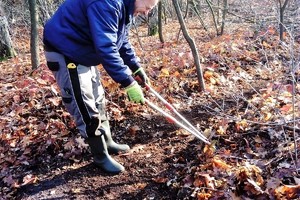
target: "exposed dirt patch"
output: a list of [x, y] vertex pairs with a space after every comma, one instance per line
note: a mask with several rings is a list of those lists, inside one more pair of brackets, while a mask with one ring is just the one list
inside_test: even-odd
[[[170, 124], [160, 117], [154, 117], [150, 120], [134, 117], [130, 123], [141, 124], [141, 129], [134, 134], [127, 132], [123, 135], [117, 135], [118, 141], [130, 144], [131, 149], [128, 153], [112, 156], [126, 167], [126, 171], [118, 175], [111, 175], [103, 172], [91, 163], [90, 153], [88, 152], [78, 156], [79, 161], [74, 163], [64, 160], [53, 160], [52, 166], [45, 166], [42, 162], [35, 172], [40, 180], [37, 184], [28, 185], [20, 189], [17, 196], [22, 199], [107, 199], [177, 199], [179, 194], [176, 186], [172, 186], [172, 179], [176, 179], [180, 177], [179, 171], [184, 170], [186, 164], [196, 159], [202, 145], [202, 143], [189, 134], [178, 132], [177, 128]], [[112, 129], [119, 129], [122, 133], [125, 124], [112, 122], [112, 124], [120, 124]], [[189, 117], [199, 117], [196, 111], [190, 113]], [[80, 159], [82, 155], [84, 159]]]

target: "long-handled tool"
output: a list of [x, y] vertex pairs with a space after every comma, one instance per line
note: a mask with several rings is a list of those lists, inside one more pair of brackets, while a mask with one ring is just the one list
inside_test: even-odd
[[159, 112], [165, 116], [167, 118], [171, 120], [176, 124], [182, 128], [183, 128], [207, 144], [211, 144], [210, 143], [206, 137], [202, 134], [187, 120], [169, 103], [159, 94], [151, 87], [147, 84], [145, 84], [146, 89], [148, 90], [164, 103], [164, 104], [168, 110], [169, 110], [178, 116], [185, 124], [184, 124], [179, 121], [174, 117], [168, 113], [164, 111], [160, 108], [148, 100], [146, 98], [145, 102], [153, 109]]

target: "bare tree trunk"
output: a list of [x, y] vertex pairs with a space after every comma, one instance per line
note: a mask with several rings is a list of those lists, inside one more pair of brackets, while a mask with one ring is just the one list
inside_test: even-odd
[[210, 1], [209, 0], [205, 0], [207, 3], [211, 12], [213, 19], [214, 24], [216, 31], [217, 35], [221, 35], [220, 34], [218, 30], [217, 22], [215, 16], [215, 14]]
[[191, 3], [193, 7], [194, 12], [195, 12], [199, 19], [201, 24], [206, 32], [207, 30], [207, 29], [203, 20], [197, 7], [194, 1], [195, 0], [191, 0]]
[[0, 3], [0, 57], [6, 58], [7, 57], [13, 57], [17, 54], [16, 53], [12, 46], [12, 42], [11, 38], [9, 34], [9, 29], [8, 22], [3, 9], [2, 6], [1, 1]]
[[50, 12], [51, 8], [50, 10], [47, 5], [47, 1], [45, 0], [37, 0], [37, 2], [39, 10], [40, 16], [39, 16], [43, 25], [45, 25], [45, 22], [49, 19], [52, 14]]
[[225, 24], [225, 20], [227, 12], [228, 6], [227, 8], [228, 4], [227, 0], [223, 0], [223, 5], [222, 18], [222, 22], [220, 34], [222, 35], [224, 31]]
[[285, 0], [282, 6], [281, 0], [278, 0], [279, 4], [280, 4], [280, 8], [278, 9], [280, 9], [279, 14], [280, 12], [280, 20], [279, 24], [280, 34], [280, 41], [283, 41], [284, 24], [284, 12], [287, 5], [289, 1], [290, 0]]
[[36, 0], [29, 0], [29, 6], [31, 22], [31, 39], [30, 44], [31, 54], [31, 58], [32, 70], [36, 69], [39, 65], [40, 64], [39, 55], [39, 47], [38, 28], [38, 17]]
[[14, 57], [16, 54], [12, 46], [12, 42], [10, 37], [8, 29], [8, 25], [7, 18], [4, 16], [0, 16], [0, 57], [6, 58], [7, 57]]
[[[186, 8], [185, 13], [183, 18], [186, 19], [188, 16], [189, 4], [189, 0], [186, 0]], [[181, 6], [181, 8], [182, 8], [182, 7]]]
[[220, 22], [220, 8], [219, 10], [220, 6], [220, 0], [217, 0], [216, 14], [217, 18], [216, 20], [219, 25]]
[[158, 6], [158, 26], [159, 38], [161, 43], [164, 43], [164, 41], [162, 27], [162, 1], [159, 1]]
[[152, 36], [158, 33], [158, 20], [157, 22], [158, 18], [157, 16], [158, 14], [157, 7], [156, 7], [149, 13], [148, 18], [148, 36]]
[[203, 75], [199, 59], [197, 48], [194, 41], [189, 35], [186, 28], [185, 23], [182, 16], [181, 11], [178, 4], [177, 0], [172, 0], [177, 16], [182, 30], [183, 34], [189, 45], [192, 51], [193, 56], [194, 58], [194, 62], [196, 66], [197, 75], [200, 88], [201, 91], [205, 91], [205, 85], [203, 77]]

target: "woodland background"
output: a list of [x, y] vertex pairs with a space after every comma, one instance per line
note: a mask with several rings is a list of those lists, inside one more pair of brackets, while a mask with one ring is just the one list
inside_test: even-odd
[[[137, 19], [131, 31], [131, 41], [147, 72], [155, 89], [170, 102], [211, 141], [213, 145], [206, 145], [183, 130], [169, 123], [146, 105], [141, 106], [129, 103], [124, 92], [107, 75], [99, 65], [102, 75], [102, 83], [107, 91], [108, 109], [113, 130], [118, 141], [129, 143], [133, 149], [128, 154], [116, 156], [116, 159], [125, 165], [127, 172], [122, 175], [111, 177], [98, 171], [90, 165], [89, 150], [77, 131], [71, 118], [64, 108], [52, 75], [45, 65], [41, 41], [43, 25], [62, 2], [53, 0], [8, 1], [2, 0], [0, 12], [0, 57], [0, 163], [1, 167], [0, 182], [0, 199], [202, 199], [298, 199], [300, 194], [299, 160], [299, 114], [300, 108], [299, 97], [299, 84], [300, 2], [296, 0], [256, 0], [252, 1], [208, 0], [162, 0], [157, 8], [146, 17]], [[151, 101], [158, 103], [156, 99], [149, 95]]]

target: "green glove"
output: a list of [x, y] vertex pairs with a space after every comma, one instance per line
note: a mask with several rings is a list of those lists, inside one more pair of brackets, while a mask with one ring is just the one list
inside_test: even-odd
[[136, 81], [135, 80], [132, 84], [125, 88], [125, 90], [127, 94], [130, 101], [137, 103], [142, 103], [142, 105], [145, 101], [144, 97], [143, 92], [139, 84], [138, 85]]
[[136, 70], [133, 74], [134, 77], [139, 84], [140, 85], [143, 87], [145, 86], [145, 83], [149, 85], [150, 84], [149, 79], [142, 67], [140, 67], [140, 68]]

